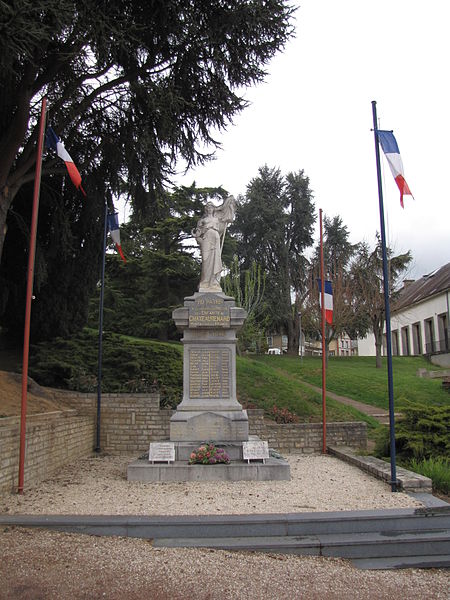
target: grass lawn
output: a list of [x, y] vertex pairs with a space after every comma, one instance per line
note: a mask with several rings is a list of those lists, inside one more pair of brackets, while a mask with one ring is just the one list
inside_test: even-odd
[[[383, 367], [376, 370], [374, 357], [331, 357], [328, 362], [326, 386], [329, 391], [388, 410], [387, 360], [383, 358]], [[396, 409], [400, 410], [405, 401], [439, 405], [450, 405], [450, 395], [442, 389], [441, 380], [435, 379], [419, 378], [416, 373], [419, 368], [434, 370], [439, 369], [420, 357], [393, 357], [394, 400]], [[305, 357], [301, 361], [299, 357], [277, 356], [266, 356], [255, 356], [255, 360], [266, 367], [275, 368], [291, 376], [298, 382], [304, 381], [321, 387], [322, 381], [322, 361], [320, 357]]]
[[[292, 372], [281, 369], [278, 360], [275, 365], [270, 361], [261, 360], [257, 358], [237, 357], [237, 380], [238, 400], [246, 406], [262, 408], [268, 411], [275, 405], [280, 408], [286, 408], [300, 416], [300, 420], [315, 422], [322, 421], [322, 400], [321, 393], [317, 392], [302, 384], [301, 379]], [[365, 420], [373, 429], [379, 425], [374, 419], [349, 406], [343, 405], [331, 399], [327, 399], [327, 417], [329, 421], [344, 421]], [[286, 358], [289, 364], [295, 363], [292, 359]], [[268, 358], [285, 358], [287, 357], [269, 357]]]

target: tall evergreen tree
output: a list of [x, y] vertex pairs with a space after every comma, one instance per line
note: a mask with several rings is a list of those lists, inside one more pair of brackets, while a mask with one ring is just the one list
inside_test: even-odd
[[[0, 201], [0, 258], [3, 250], [7, 214], [20, 188], [33, 178], [37, 132], [37, 120], [42, 96], [47, 95], [49, 102], [49, 119], [57, 132], [70, 140], [83, 173], [89, 173], [102, 161], [110, 166], [106, 184], [115, 192], [122, 191], [125, 185], [137, 205], [141, 199], [140, 189], [156, 190], [173, 170], [177, 157], [182, 157], [188, 166], [209, 158], [200, 151], [198, 143], [217, 145], [211, 134], [213, 128], [222, 129], [248, 104], [239, 94], [244, 87], [262, 81], [265, 74], [264, 67], [294, 32], [291, 20], [294, 9], [282, 0], [70, 0], [17, 0], [0, 4]], [[44, 163], [44, 173], [60, 168], [51, 160]]]
[[230, 1], [220, 0], [100, 0], [18, 0], [0, 3], [0, 220], [0, 258], [3, 254], [5, 235], [11, 245], [1, 265], [0, 309], [6, 310], [1, 322], [20, 331], [20, 318], [13, 317], [14, 310], [24, 313], [15, 301], [23, 295], [29, 219], [40, 101], [46, 94], [49, 106], [48, 121], [63, 139], [82, 174], [88, 199], [83, 201], [66, 180], [64, 164], [49, 153], [44, 157], [36, 280], [36, 299], [33, 309], [34, 333], [43, 337], [67, 333], [80, 326], [86, 314], [87, 299], [98, 276], [104, 198], [107, 193], [129, 198], [136, 212], [150, 219], [179, 158], [188, 166], [203, 162], [212, 156], [199, 150], [202, 145], [217, 147], [211, 131], [224, 128], [247, 104], [241, 95], [244, 87], [263, 80], [267, 63], [292, 35], [292, 9], [285, 0]]
[[298, 353], [299, 334], [297, 307], [293, 306], [292, 295], [298, 296], [303, 290], [306, 283], [306, 260], [303, 252], [313, 243], [312, 235], [314, 219], [314, 207], [309, 182], [303, 171], [282, 176], [280, 170], [264, 166], [259, 169], [258, 174], [248, 185], [246, 195], [238, 207], [236, 221], [233, 229], [238, 241], [237, 251], [244, 269], [250, 266], [253, 260], [261, 266], [266, 274], [265, 301], [269, 318], [269, 326], [273, 329], [283, 329], [288, 334], [288, 352], [292, 354]]
[[[63, 194], [64, 182], [62, 176], [54, 175], [50, 186], [46, 184], [48, 180], [43, 180], [40, 206], [33, 293], [31, 329], [33, 341], [50, 338], [57, 335], [66, 337], [82, 328], [86, 322], [89, 297], [99, 277], [99, 267], [102, 248], [103, 232], [102, 205], [94, 201], [83, 201], [71, 187]], [[0, 298], [3, 304], [0, 308], [0, 324], [11, 339], [21, 339], [24, 329], [25, 297], [31, 215], [30, 196], [32, 192], [30, 182], [20, 190], [14, 201], [14, 209], [10, 211], [8, 221], [9, 234], [6, 241], [0, 272]]]

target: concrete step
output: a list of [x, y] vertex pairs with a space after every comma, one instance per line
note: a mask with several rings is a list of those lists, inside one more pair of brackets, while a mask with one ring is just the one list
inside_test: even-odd
[[417, 556], [391, 557], [392, 558], [382, 557], [383, 558], [354, 559], [351, 561], [354, 566], [361, 569], [383, 570], [390, 569], [413, 568], [450, 568], [450, 555]]
[[377, 533], [391, 536], [400, 533], [450, 529], [450, 505], [429, 508], [411, 509], [397, 509], [280, 514], [216, 515], [188, 516], [82, 515], [0, 515], [0, 525], [32, 527], [42, 527], [62, 531], [82, 532], [97, 535], [120, 535], [150, 539], [163, 538], [210, 538], [241, 537], [302, 536], [339, 534]]
[[391, 535], [372, 533], [368, 534], [320, 536], [321, 548], [321, 555], [330, 557], [351, 558], [369, 558], [424, 555], [430, 556], [435, 555], [450, 555], [450, 530], [439, 531], [399, 533]]
[[227, 550], [261, 551], [279, 553], [292, 553], [302, 555], [315, 555], [355, 559], [384, 558], [418, 556], [432, 556], [437, 555], [450, 557], [450, 530], [415, 534], [413, 533], [390, 536], [375, 534], [339, 535], [246, 537], [231, 537], [211, 539], [201, 538], [171, 538], [154, 540], [154, 547], [166, 547], [209, 548]]
[[368, 560], [354, 565], [364, 568], [382, 568], [381, 564], [392, 565], [385, 568], [395, 568], [408, 565], [414, 556], [426, 566], [438, 567], [450, 559], [450, 505], [427, 508], [283, 514], [175, 516], [89, 515], [0, 515], [0, 526], [42, 527], [52, 530], [95, 535], [125, 536], [148, 539], [157, 547], [202, 547], [325, 556], [348, 558], [355, 561]]
[[318, 538], [314, 536], [306, 536], [302, 537], [294, 536], [275, 536], [267, 537], [260, 536], [256, 537], [231, 537], [211, 539], [203, 538], [171, 538], [154, 540], [153, 547], [182, 548], [205, 548], [240, 551], [258, 551], [278, 553], [293, 553], [303, 555], [320, 555], [320, 543]]

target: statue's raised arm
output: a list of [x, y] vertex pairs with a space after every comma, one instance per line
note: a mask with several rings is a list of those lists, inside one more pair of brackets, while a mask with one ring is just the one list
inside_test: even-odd
[[220, 279], [222, 268], [221, 254], [225, 232], [228, 224], [234, 220], [236, 205], [235, 200], [233, 196], [228, 196], [224, 201], [221, 206], [216, 207], [212, 202], [207, 202], [204, 214], [198, 222], [197, 227], [193, 233], [200, 248], [202, 259], [202, 265], [201, 278], [199, 288], [199, 292], [221, 292]]

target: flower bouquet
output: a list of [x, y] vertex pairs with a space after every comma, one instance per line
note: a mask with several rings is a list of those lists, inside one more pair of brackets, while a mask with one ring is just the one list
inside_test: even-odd
[[211, 441], [202, 445], [190, 454], [189, 464], [202, 464], [206, 465], [223, 464], [230, 464], [230, 459], [227, 453], [221, 448], [217, 448]]

